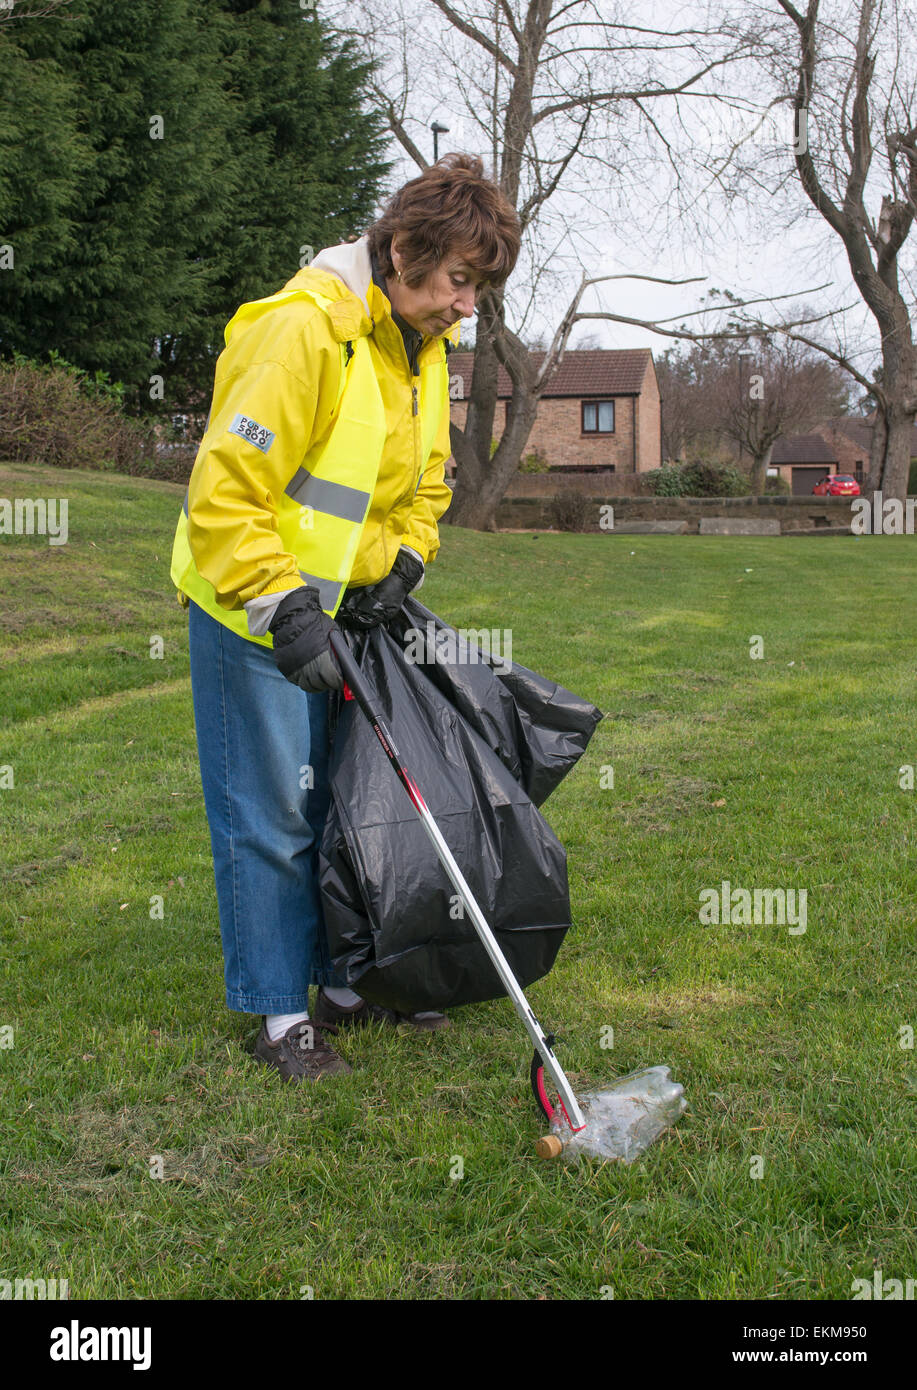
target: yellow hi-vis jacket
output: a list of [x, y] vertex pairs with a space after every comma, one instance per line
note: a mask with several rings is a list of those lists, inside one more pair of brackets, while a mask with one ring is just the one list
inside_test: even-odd
[[449, 391], [445, 341], [458, 342], [459, 323], [437, 337], [425, 337], [416, 357], [415, 376], [388, 299], [372, 278], [367, 238], [322, 252], [277, 294], [242, 305], [225, 330], [226, 345], [217, 362], [210, 419], [195, 462], [174, 538], [171, 575], [183, 605], [191, 598], [210, 615], [245, 638], [271, 647], [272, 637], [251, 635], [244, 603], [308, 583], [317, 586], [324, 611], [333, 617], [348, 585], [372, 584], [387, 576], [402, 543], [430, 562], [439, 548], [437, 523], [452, 499], [443, 471], [449, 455]]

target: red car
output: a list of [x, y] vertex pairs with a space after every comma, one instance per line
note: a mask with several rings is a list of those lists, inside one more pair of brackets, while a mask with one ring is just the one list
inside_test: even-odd
[[837, 474], [832, 476], [826, 476], [813, 487], [813, 495], [832, 496], [860, 496], [860, 488], [854, 476]]

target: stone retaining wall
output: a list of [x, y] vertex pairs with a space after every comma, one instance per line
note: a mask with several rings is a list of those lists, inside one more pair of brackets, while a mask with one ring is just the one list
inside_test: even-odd
[[[756, 498], [675, 498], [646, 496], [616, 497], [596, 494], [596, 489], [586, 498], [589, 508], [585, 530], [594, 532], [616, 530], [625, 533], [629, 523], [640, 523], [640, 531], [647, 531], [654, 522], [683, 523], [682, 527], [665, 526], [664, 531], [681, 530], [686, 534], [699, 534], [701, 518], [721, 518], [738, 521], [778, 521], [781, 534], [850, 533], [851, 498], [799, 497], [778, 495]], [[551, 499], [537, 496], [521, 497], [506, 496], [498, 509], [497, 525], [507, 529], [552, 529]], [[613, 527], [609, 528], [608, 506], [613, 507]]]
[[564, 472], [559, 470], [551, 473], [518, 473], [511, 479], [506, 492], [506, 497], [526, 499], [550, 498], [559, 493], [573, 492], [591, 496], [601, 495], [605, 500], [619, 495], [629, 497], [652, 496], [647, 480], [650, 474], [601, 472], [589, 473]]

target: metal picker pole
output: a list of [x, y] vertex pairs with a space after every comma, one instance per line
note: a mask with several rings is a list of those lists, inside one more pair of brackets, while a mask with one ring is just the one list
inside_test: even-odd
[[527, 1001], [494, 935], [480, 910], [464, 877], [415, 783], [404, 766], [390, 732], [353, 658], [346, 640], [338, 630], [331, 633], [330, 643], [345, 680], [345, 699], [349, 689], [371, 724], [381, 745], [413, 804], [446, 872], [457, 891], [499, 976], [534, 1046], [555, 1084], [570, 1128], [575, 1132], [585, 1127], [585, 1121], [569, 1082]]

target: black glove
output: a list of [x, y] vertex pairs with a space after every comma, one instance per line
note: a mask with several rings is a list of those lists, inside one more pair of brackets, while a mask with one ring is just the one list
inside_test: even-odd
[[305, 691], [315, 693], [330, 689], [339, 690], [343, 689], [343, 677], [330, 649], [330, 634], [338, 629], [336, 623], [324, 613], [321, 607], [319, 591], [313, 586], [303, 586], [286, 595], [279, 604], [269, 625], [274, 640], [273, 653], [276, 666], [287, 679]]
[[424, 572], [423, 563], [403, 546], [399, 551], [391, 570], [386, 577], [374, 585], [347, 591], [337, 613], [337, 620], [341, 626], [356, 630], [367, 630], [379, 624], [386, 624], [399, 612], [407, 595], [422, 579]]

